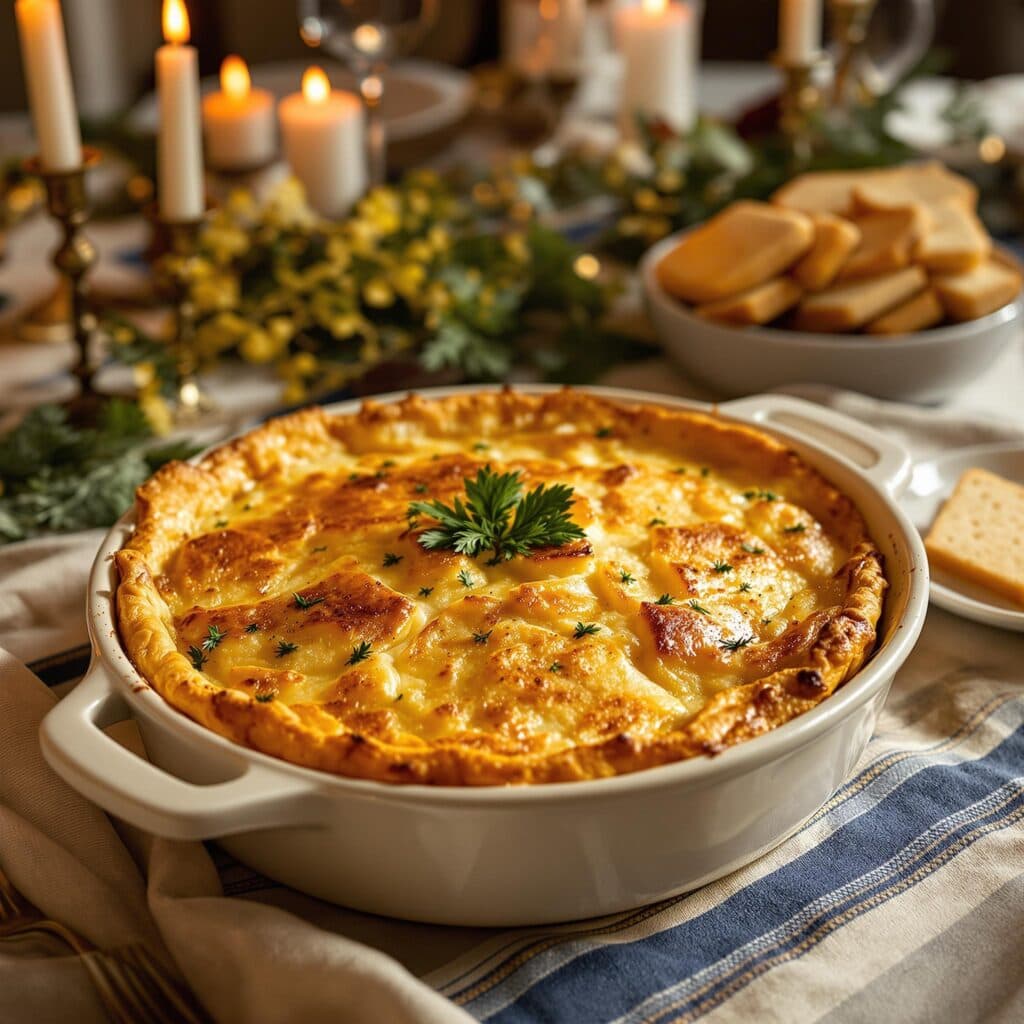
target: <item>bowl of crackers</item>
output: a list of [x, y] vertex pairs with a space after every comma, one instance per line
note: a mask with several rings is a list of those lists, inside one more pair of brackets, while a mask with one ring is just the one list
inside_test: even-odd
[[739, 200], [699, 226], [666, 239], [646, 253], [641, 275], [651, 320], [664, 348], [687, 372], [724, 397], [747, 394], [797, 382], [824, 383], [894, 400], [938, 403], [981, 374], [1020, 333], [1022, 272], [1012, 255], [996, 246], [976, 214], [976, 187], [936, 161], [875, 170], [812, 172], [794, 178], [765, 202]]

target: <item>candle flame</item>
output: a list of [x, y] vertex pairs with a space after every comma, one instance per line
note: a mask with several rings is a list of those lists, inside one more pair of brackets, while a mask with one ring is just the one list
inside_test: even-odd
[[330, 83], [324, 71], [320, 67], [312, 66], [305, 71], [302, 81], [302, 93], [307, 102], [315, 104], [322, 104], [328, 99], [330, 92]]
[[228, 98], [234, 101], [243, 101], [250, 94], [251, 82], [249, 71], [244, 60], [238, 56], [230, 55], [223, 61], [220, 71], [220, 80], [222, 90]]
[[668, 0], [642, 0], [642, 5], [644, 12], [650, 15], [658, 15], [664, 12], [667, 6]]
[[174, 44], [183, 44], [188, 42], [190, 37], [190, 26], [188, 13], [183, 0], [164, 0], [162, 15], [163, 32], [166, 42]]

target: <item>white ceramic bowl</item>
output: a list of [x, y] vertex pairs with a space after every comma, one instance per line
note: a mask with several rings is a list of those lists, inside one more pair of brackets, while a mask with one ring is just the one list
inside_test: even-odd
[[822, 383], [892, 400], [932, 403], [943, 401], [985, 371], [1002, 350], [1020, 336], [1021, 299], [979, 319], [906, 335], [882, 338], [857, 335], [800, 332], [764, 327], [736, 327], [704, 319], [667, 293], [657, 281], [656, 266], [684, 235], [685, 231], [657, 243], [643, 258], [641, 274], [648, 311], [663, 348], [686, 371], [723, 397], [750, 394], [800, 382]]
[[[234, 856], [270, 877], [319, 897], [374, 913], [444, 924], [506, 926], [561, 921], [611, 913], [687, 891], [734, 870], [777, 845], [817, 811], [848, 775], [865, 748], [895, 673], [911, 651], [924, 621], [928, 597], [927, 563], [920, 536], [894, 500], [909, 478], [908, 455], [872, 430], [817, 406], [784, 396], [763, 396], [720, 408], [722, 414], [784, 434], [803, 455], [856, 501], [885, 557], [890, 586], [877, 651], [857, 676], [817, 708], [769, 733], [711, 758], [695, 759], [609, 779], [527, 787], [485, 788], [399, 786], [349, 779], [291, 765], [226, 741], [177, 712], [141, 680], [119, 643], [114, 614], [115, 573], [110, 558], [133, 528], [130, 513], [111, 530], [96, 558], [88, 592], [88, 618], [95, 655], [87, 677], [49, 713], [40, 730], [46, 760], [73, 786], [106, 810], [146, 830], [177, 839], [218, 839]], [[129, 716], [136, 720], [152, 763], [143, 762], [100, 730]], [[605, 389], [598, 393], [625, 400], [695, 408], [707, 407], [658, 396]], [[353, 411], [354, 402], [334, 407], [334, 412]]]

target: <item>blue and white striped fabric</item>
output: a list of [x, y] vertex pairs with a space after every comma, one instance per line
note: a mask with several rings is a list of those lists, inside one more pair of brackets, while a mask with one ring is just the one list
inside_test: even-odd
[[[568, 926], [503, 933], [428, 976], [427, 981], [478, 1020], [500, 1022], [612, 1022], [650, 1024], [708, 1018], [726, 1020], [925, 1020], [1024, 1019], [1024, 639], [965, 624], [933, 610], [921, 645], [897, 682], [869, 748], [853, 776], [798, 833], [767, 857], [700, 891], [634, 912]], [[959, 639], [955, 660], [937, 656], [951, 636]]]

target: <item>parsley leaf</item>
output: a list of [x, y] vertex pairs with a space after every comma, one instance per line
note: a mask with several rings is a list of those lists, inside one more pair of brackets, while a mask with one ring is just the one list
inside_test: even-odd
[[419, 588], [418, 595], [421, 597], [428, 597], [432, 593], [434, 588], [432, 587], [423, 586]]
[[755, 638], [752, 636], [743, 637], [730, 640], [724, 641], [719, 645], [722, 650], [734, 652], [743, 648], [753, 642]]
[[424, 532], [417, 540], [427, 550], [450, 549], [473, 558], [489, 549], [493, 549], [495, 562], [527, 554], [535, 548], [545, 546], [561, 546], [572, 540], [585, 538], [585, 533], [570, 517], [574, 489], [563, 484], [541, 485], [524, 495], [520, 472], [495, 473], [489, 465], [479, 470], [475, 479], [464, 479], [466, 502], [457, 496], [450, 507], [438, 500], [412, 503], [408, 511], [435, 519], [439, 525]]
[[194, 669], [200, 672], [208, 659], [207, 656], [201, 648], [193, 645], [189, 647], [188, 654]]
[[223, 639], [227, 636], [227, 632], [220, 630], [218, 626], [211, 624], [208, 628], [208, 632], [202, 643], [203, 650], [209, 652], [218, 646]]
[[275, 652], [277, 657], [280, 658], [297, 651], [298, 649], [298, 645], [292, 642], [282, 640], [276, 645]]
[[297, 592], [293, 592], [293, 597], [297, 608], [304, 610], [324, 602], [325, 598], [321, 596], [317, 597], [306, 597]]
[[277, 691], [269, 691], [271, 692], [255, 694], [254, 699], [259, 703], [268, 703], [274, 701], [277, 695]]
[[733, 567], [730, 563], [715, 560], [712, 564], [712, 567], [715, 572], [721, 574], [728, 573], [733, 571]]
[[471, 574], [466, 570], [464, 569], [459, 572], [457, 578], [465, 587], [470, 588], [475, 585], [475, 580]]
[[630, 585], [636, 582], [635, 578], [632, 574], [625, 570], [620, 570], [620, 582], [626, 585]]
[[256, 633], [260, 631], [260, 626], [256, 623], [251, 623], [245, 627], [244, 632], [250, 634]]
[[369, 658], [372, 653], [372, 643], [367, 641], [361, 641], [353, 647], [352, 652], [346, 663], [348, 665], [355, 665]]
[[589, 623], [577, 622], [574, 630], [573, 637], [579, 639], [589, 635], [593, 635], [600, 631], [601, 627], [595, 623]]
[[486, 644], [491, 635], [494, 630], [489, 630], [486, 632], [473, 632], [472, 636], [474, 643], [483, 645]]
[[671, 595], [667, 593], [663, 593], [654, 604], [661, 605], [671, 605], [675, 603], [675, 598]]
[[382, 563], [383, 567], [390, 567], [398, 564], [402, 561], [404, 556], [399, 555], [393, 552], [385, 552]]

